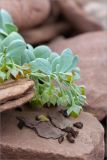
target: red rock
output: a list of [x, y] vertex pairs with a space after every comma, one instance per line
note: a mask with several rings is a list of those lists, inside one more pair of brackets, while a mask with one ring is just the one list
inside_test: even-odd
[[34, 83], [33, 81], [25, 79], [19, 79], [21, 80], [13, 81], [15, 80], [11, 81], [8, 81], [0, 85], [0, 112], [10, 109], [20, 106], [26, 103], [32, 99], [34, 95], [34, 88], [33, 90]]
[[[82, 128], [79, 132], [79, 136], [75, 139], [75, 143], [69, 143], [66, 139], [60, 145], [57, 140], [55, 140], [49, 139], [49, 140], [42, 138], [38, 137], [33, 131], [27, 128], [25, 128], [21, 130], [17, 127], [17, 123], [16, 116], [20, 115], [20, 113], [20, 112], [16, 112], [11, 110], [10, 111], [2, 112], [1, 115], [1, 129], [0, 134], [1, 132], [0, 146], [1, 152], [0, 150], [2, 160], [12, 159], [23, 160], [21, 159], [32, 160], [30, 159], [37, 160], [51, 160], [55, 159], [60, 160], [72, 160], [76, 159], [81, 160], [103, 160], [104, 156], [104, 132], [103, 128], [98, 120], [90, 114], [88, 113], [84, 113], [84, 112], [76, 119], [71, 119], [71, 123], [74, 123], [80, 121], [84, 124], [83, 130]], [[22, 116], [27, 116], [29, 115], [31, 119], [35, 117], [35, 111], [33, 112], [29, 111], [31, 112], [27, 112]], [[23, 112], [22, 111], [21, 114], [23, 114]]]
[[20, 0], [0, 0], [0, 9], [2, 8], [8, 10], [6, 11], [10, 12], [15, 22], [15, 23], [20, 29], [31, 28], [41, 24], [42, 23], [44, 22], [49, 15], [51, 8], [49, 0], [32, 0], [28, 1], [24, 0], [18, 1]]
[[107, 116], [107, 76], [106, 72], [107, 68], [107, 32], [105, 31], [103, 32], [101, 32], [89, 33], [78, 36], [74, 38], [66, 39], [57, 39], [56, 42], [54, 40], [49, 46], [54, 50], [52, 51], [56, 51], [60, 53], [63, 49], [67, 48], [71, 48], [72, 49], [74, 53], [78, 54], [80, 60], [79, 61], [79, 66], [81, 70], [81, 77], [80, 84], [85, 84], [86, 88], [86, 92], [88, 104], [86, 107], [86, 110], [92, 113], [100, 120]]
[[70, 23], [72, 28], [74, 28], [77, 32], [81, 33], [94, 31], [98, 30], [102, 30], [104, 28], [94, 19], [92, 18], [94, 17], [87, 16], [89, 15], [85, 13], [87, 12], [83, 12], [85, 11], [79, 7], [75, 2], [76, 1], [66, 0], [66, 2], [65, 4], [65, 0], [58, 0], [57, 2], [60, 8], [62, 13], [65, 17]]

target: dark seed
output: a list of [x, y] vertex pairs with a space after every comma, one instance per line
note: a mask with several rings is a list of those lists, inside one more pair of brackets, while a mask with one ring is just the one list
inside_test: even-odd
[[74, 130], [72, 127], [67, 127], [63, 129], [64, 132], [71, 133], [72, 137], [75, 138], [78, 136], [79, 132]]
[[71, 127], [67, 127], [63, 129], [63, 131], [69, 133], [71, 131]]
[[70, 143], [74, 143], [76, 141], [72, 138], [72, 134], [70, 133], [68, 133], [66, 137], [67, 139]]
[[19, 123], [17, 125], [19, 129], [22, 129], [25, 125], [26, 124], [22, 121], [19, 121]]
[[78, 136], [79, 132], [74, 130], [72, 127], [70, 133], [71, 133], [73, 138], [76, 138]]
[[64, 140], [64, 136], [60, 136], [58, 139], [59, 144], [61, 144]]
[[81, 122], [77, 122], [73, 124], [73, 126], [79, 129], [82, 129], [83, 127], [83, 123]]

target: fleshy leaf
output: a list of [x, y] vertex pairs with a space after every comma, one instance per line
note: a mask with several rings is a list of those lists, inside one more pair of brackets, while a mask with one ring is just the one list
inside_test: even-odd
[[76, 116], [77, 118], [80, 113], [82, 109], [82, 107], [77, 105], [73, 105], [75, 106], [70, 106], [72, 107], [68, 108], [67, 113], [68, 115], [72, 115], [71, 116], [76, 118]]
[[17, 32], [18, 30], [18, 29], [14, 24], [8, 23], [9, 24], [5, 24], [5, 29], [8, 34], [10, 34], [12, 32]]
[[35, 72], [40, 71], [46, 74], [50, 74], [51, 72], [51, 65], [48, 60], [42, 58], [38, 58], [36, 59], [30, 63], [31, 65], [32, 72]]
[[36, 47], [33, 52], [36, 58], [44, 58], [45, 59], [49, 57], [51, 53], [51, 49], [47, 46], [43, 45], [39, 45], [41, 46]]
[[25, 41], [24, 43], [22, 40], [15, 40], [8, 46], [7, 51], [7, 57], [8, 59], [12, 59], [14, 62], [15, 63], [21, 65], [21, 57], [26, 47]]
[[73, 57], [72, 52], [70, 49], [65, 49], [62, 53], [60, 57], [59, 66], [57, 68], [57, 72], [67, 72], [70, 65], [71, 65]]

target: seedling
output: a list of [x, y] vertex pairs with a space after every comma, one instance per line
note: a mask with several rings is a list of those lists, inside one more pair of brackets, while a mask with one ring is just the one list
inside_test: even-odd
[[30, 103], [35, 106], [38, 105], [43, 107], [46, 103], [48, 106], [55, 105], [53, 106], [59, 105], [64, 106], [67, 112], [68, 117], [70, 115], [74, 117], [77, 117], [80, 113], [82, 111], [82, 107], [86, 101], [85, 91], [85, 87], [84, 86], [76, 85], [76, 81], [81, 78], [80, 77], [80, 70], [77, 66], [78, 60], [78, 56], [73, 54], [71, 49], [67, 48], [60, 54], [53, 52], [48, 46], [42, 45], [35, 48], [33, 48], [30, 44], [26, 44], [26, 43], [22, 36], [17, 32], [17, 28], [14, 24], [12, 19], [8, 12], [4, 10], [1, 10], [0, 13], [0, 82], [3, 82], [10, 79], [15, 79], [26, 78], [24, 77], [31, 79], [35, 82], [35, 95]]

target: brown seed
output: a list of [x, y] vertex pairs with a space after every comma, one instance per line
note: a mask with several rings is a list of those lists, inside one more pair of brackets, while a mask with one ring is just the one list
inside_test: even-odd
[[64, 132], [71, 133], [73, 138], [76, 138], [78, 136], [79, 132], [74, 130], [72, 127], [67, 127], [63, 129]]
[[64, 140], [64, 136], [60, 136], [58, 139], [59, 144], [61, 144]]
[[74, 143], [76, 141], [72, 138], [72, 134], [70, 133], [69, 132], [66, 136], [67, 139], [70, 143]]
[[71, 127], [67, 127], [63, 129], [63, 131], [69, 133], [71, 131]]
[[81, 122], [77, 122], [73, 124], [73, 126], [79, 129], [82, 129], [83, 127], [83, 123]]

